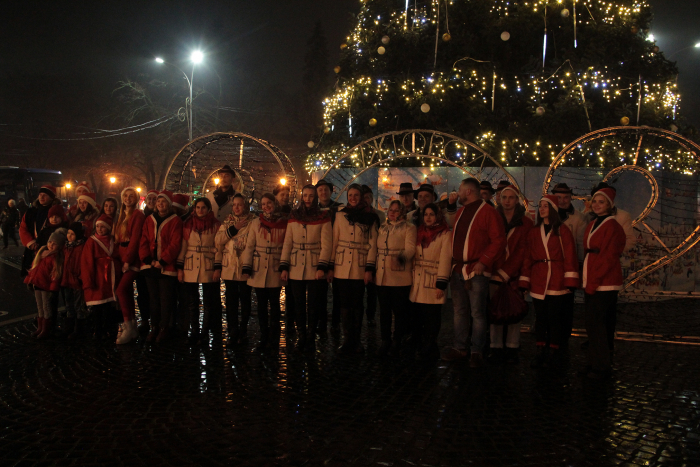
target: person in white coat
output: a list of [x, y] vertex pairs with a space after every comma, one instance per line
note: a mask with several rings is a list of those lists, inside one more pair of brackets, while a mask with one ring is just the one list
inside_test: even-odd
[[306, 185], [302, 190], [302, 200], [296, 208], [291, 211], [288, 223], [280, 265], [282, 281], [288, 281], [286, 290], [291, 290], [291, 295], [295, 300], [295, 316], [298, 338], [296, 346], [299, 351], [307, 350], [315, 351], [315, 337], [318, 311], [324, 305], [325, 295], [321, 292], [325, 290], [322, 286], [325, 281], [329, 265], [332, 245], [332, 235], [331, 218], [329, 212], [319, 209], [316, 188], [312, 185]]
[[[241, 344], [247, 340], [247, 329], [252, 307], [252, 288], [247, 284], [247, 280], [243, 278], [242, 265], [242, 255], [245, 249], [248, 234], [252, 222], [256, 216], [250, 212], [248, 204], [243, 194], [238, 193], [233, 197], [232, 206], [232, 212], [226, 220], [222, 223], [216, 236], [217, 249], [222, 249], [222, 270], [221, 277], [224, 281], [226, 290], [226, 318], [230, 343]], [[241, 313], [239, 322], [239, 301]]]
[[[210, 201], [206, 198], [200, 198], [194, 201], [194, 211], [183, 225], [182, 244], [179, 256], [177, 261], [178, 279], [183, 289], [183, 295], [189, 316], [191, 332], [189, 339], [191, 344], [195, 345], [200, 342], [201, 337], [207, 338], [210, 330], [217, 340], [221, 338], [222, 326], [222, 310], [220, 292], [221, 260], [222, 256], [221, 249], [216, 247], [215, 238], [221, 224], [212, 213]], [[204, 317], [200, 336], [200, 300], [199, 287], [201, 283], [203, 292]]]
[[332, 281], [340, 296], [341, 317], [344, 340], [339, 349], [342, 353], [363, 352], [364, 348], [361, 343], [361, 331], [363, 315], [363, 298], [365, 285], [373, 280], [376, 262], [379, 219], [370, 206], [363, 201], [361, 185], [353, 184], [347, 190], [348, 205], [338, 212], [333, 229], [333, 248], [334, 254], [331, 258], [333, 268], [328, 274], [328, 280]]
[[263, 211], [257, 219], [253, 220], [251, 225], [242, 259], [242, 272], [249, 285], [255, 289], [258, 305], [258, 317], [261, 335], [258, 350], [262, 352], [270, 352], [274, 354], [278, 352], [281, 329], [280, 319], [281, 315], [280, 297], [282, 284], [280, 270], [280, 262], [287, 226], [287, 219], [280, 210], [273, 194], [267, 193], [262, 196], [260, 203]]

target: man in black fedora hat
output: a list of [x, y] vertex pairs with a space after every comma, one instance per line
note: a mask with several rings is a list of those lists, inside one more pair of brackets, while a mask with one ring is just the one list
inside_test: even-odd
[[[338, 210], [343, 207], [343, 204], [332, 200], [331, 196], [334, 190], [334, 185], [322, 178], [315, 186], [317, 193], [320, 209], [329, 211], [331, 218], [332, 226], [334, 223]], [[340, 297], [338, 293], [333, 293], [333, 305], [331, 317], [331, 329], [338, 332], [340, 324]], [[318, 310], [317, 315], [318, 319], [316, 329], [320, 336], [325, 336], [327, 332], [328, 316], [327, 306], [323, 306]], [[324, 280], [321, 285], [320, 296], [327, 297], [329, 288], [328, 283]], [[328, 300], [325, 300], [326, 305]]]
[[490, 182], [484, 180], [480, 182], [480, 195], [483, 200], [493, 207], [494, 206], [493, 199], [493, 195], [497, 192], [492, 186]]
[[500, 192], [506, 187], [511, 185], [510, 181], [506, 179], [499, 181], [495, 190], [495, 192], [494, 199], [496, 204], [500, 204]]
[[400, 191], [395, 194], [399, 195], [399, 200], [404, 204], [407, 214], [419, 208], [418, 207], [414, 200], [416, 192], [413, 188], [413, 184], [409, 182], [405, 183], [401, 183], [399, 190]]
[[232, 199], [236, 192], [234, 184], [238, 185], [237, 174], [229, 165], [224, 165], [218, 172], [219, 183], [216, 189], [212, 192], [206, 193], [206, 197], [211, 201], [212, 211], [220, 222], [225, 221], [232, 212]]
[[407, 221], [412, 221], [417, 227], [422, 220], [422, 211], [428, 204], [437, 202], [438, 197], [432, 184], [421, 184], [416, 193], [417, 205], [417, 209], [407, 214]]

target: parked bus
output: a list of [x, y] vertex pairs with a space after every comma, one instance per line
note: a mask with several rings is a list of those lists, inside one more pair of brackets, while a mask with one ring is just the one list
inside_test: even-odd
[[39, 188], [44, 185], [50, 185], [57, 188], [57, 195], [61, 200], [66, 201], [67, 197], [65, 185], [64, 176], [60, 171], [42, 169], [11, 167], [13, 166], [0, 166], [0, 202], [3, 207], [9, 198], [18, 201], [23, 198], [29, 204], [38, 197]]

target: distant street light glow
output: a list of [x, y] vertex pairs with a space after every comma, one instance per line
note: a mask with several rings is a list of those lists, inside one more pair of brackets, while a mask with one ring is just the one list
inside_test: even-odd
[[162, 64], [164, 63], [164, 60], [162, 58], [158, 57], [156, 57], [155, 60], [157, 63]]
[[65, 187], [67, 188], [65, 189], [71, 189], [72, 185], [70, 183], [66, 183]]
[[215, 178], [214, 181], [215, 185], [218, 185], [220, 181], [220, 179], [219, 178]]
[[116, 182], [116, 178], [114, 177], [110, 177], [110, 179], [109, 179], [112, 184]]
[[287, 181], [285, 178], [281, 178], [280, 180], [280, 184], [284, 186], [286, 185]]
[[137, 187], [136, 190], [138, 193], [141, 193], [141, 188], [139, 187]]
[[198, 64], [202, 62], [204, 57], [203, 53], [200, 51], [194, 51], [191, 56], [191, 59], [193, 63]]

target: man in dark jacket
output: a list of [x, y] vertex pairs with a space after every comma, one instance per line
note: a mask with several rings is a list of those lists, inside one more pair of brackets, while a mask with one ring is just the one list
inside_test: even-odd
[[1, 216], [2, 218], [2, 223], [3, 239], [4, 245], [3, 249], [7, 249], [11, 237], [17, 247], [19, 245], [16, 236], [16, 228], [19, 224], [20, 217], [19, 211], [16, 207], [15, 199], [10, 199], [7, 206], [3, 211]]

